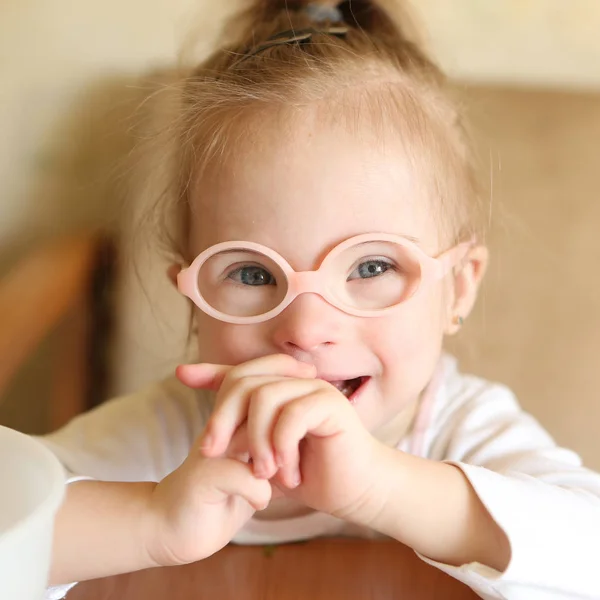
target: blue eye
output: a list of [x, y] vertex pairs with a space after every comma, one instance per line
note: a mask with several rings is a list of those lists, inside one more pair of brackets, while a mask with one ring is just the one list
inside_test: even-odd
[[237, 269], [228, 275], [228, 278], [243, 285], [256, 286], [275, 285], [276, 283], [274, 277], [264, 268], [257, 266], [245, 266]]
[[359, 279], [366, 279], [378, 277], [394, 267], [393, 265], [386, 261], [378, 259], [371, 259], [373, 260], [368, 260], [359, 264], [357, 268], [348, 276], [348, 280]]

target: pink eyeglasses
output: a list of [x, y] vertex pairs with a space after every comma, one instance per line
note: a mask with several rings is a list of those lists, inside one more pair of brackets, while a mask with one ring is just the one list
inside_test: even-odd
[[278, 315], [300, 294], [309, 293], [318, 294], [333, 306], [353, 316], [368, 317], [380, 316], [395, 308], [434, 282], [440, 280], [465, 256], [471, 244], [461, 243], [436, 257], [427, 256], [414, 242], [400, 236], [379, 233], [358, 235], [342, 242], [330, 251], [316, 270], [297, 272], [274, 250], [256, 243], [240, 241], [219, 243], [202, 252], [188, 268], [182, 269], [177, 278], [179, 291], [194, 302], [199, 308], [212, 317], [232, 324], [246, 324], [263, 322]]

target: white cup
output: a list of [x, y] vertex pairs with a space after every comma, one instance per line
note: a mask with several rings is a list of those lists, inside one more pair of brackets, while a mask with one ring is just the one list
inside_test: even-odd
[[41, 600], [46, 589], [50, 565], [54, 518], [63, 498], [65, 489], [65, 473], [57, 458], [40, 442], [22, 433], [0, 426], [0, 598], [8, 600]]

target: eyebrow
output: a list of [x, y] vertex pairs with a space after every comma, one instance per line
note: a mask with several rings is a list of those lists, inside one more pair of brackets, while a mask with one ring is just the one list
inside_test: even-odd
[[[413, 236], [401, 234], [397, 234], [396, 233], [397, 237], [405, 239], [415, 244], [419, 244], [420, 240], [417, 238]], [[357, 244], [357, 246], [362, 246], [362, 245], [380, 242], [384, 242], [385, 244], [385, 240], [380, 240], [375, 239], [364, 242], [359, 243], [361, 244]]]
[[401, 234], [399, 237], [402, 237], [416, 244], [417, 244], [421, 241], [419, 239], [413, 236]]
[[[219, 254], [230, 254], [240, 252], [254, 252], [259, 254], [261, 253], [241, 246], [228, 249], [220, 252]], [[413, 236], [401, 234], [398, 234], [398, 236], [418, 245], [420, 240]], [[376, 239], [358, 244], [360, 246], [378, 241]]]

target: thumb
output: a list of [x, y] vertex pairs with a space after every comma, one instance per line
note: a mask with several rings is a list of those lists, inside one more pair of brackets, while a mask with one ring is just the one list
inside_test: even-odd
[[247, 420], [237, 429], [232, 438], [226, 451], [225, 457], [235, 459], [241, 462], [248, 463], [250, 459], [248, 434], [247, 427]]
[[207, 389], [217, 391], [220, 387], [223, 380], [228, 372], [232, 367], [227, 365], [219, 365], [207, 363], [201, 363], [197, 364], [191, 364], [181, 365], [176, 368], [176, 376], [185, 386], [195, 389]]
[[245, 463], [236, 460], [223, 458], [224, 459], [215, 459], [219, 464], [217, 465], [218, 477], [214, 484], [217, 489], [227, 496], [238, 496], [242, 498], [257, 511], [265, 509], [271, 500], [271, 486], [268, 480], [259, 479], [254, 476], [251, 466]]

